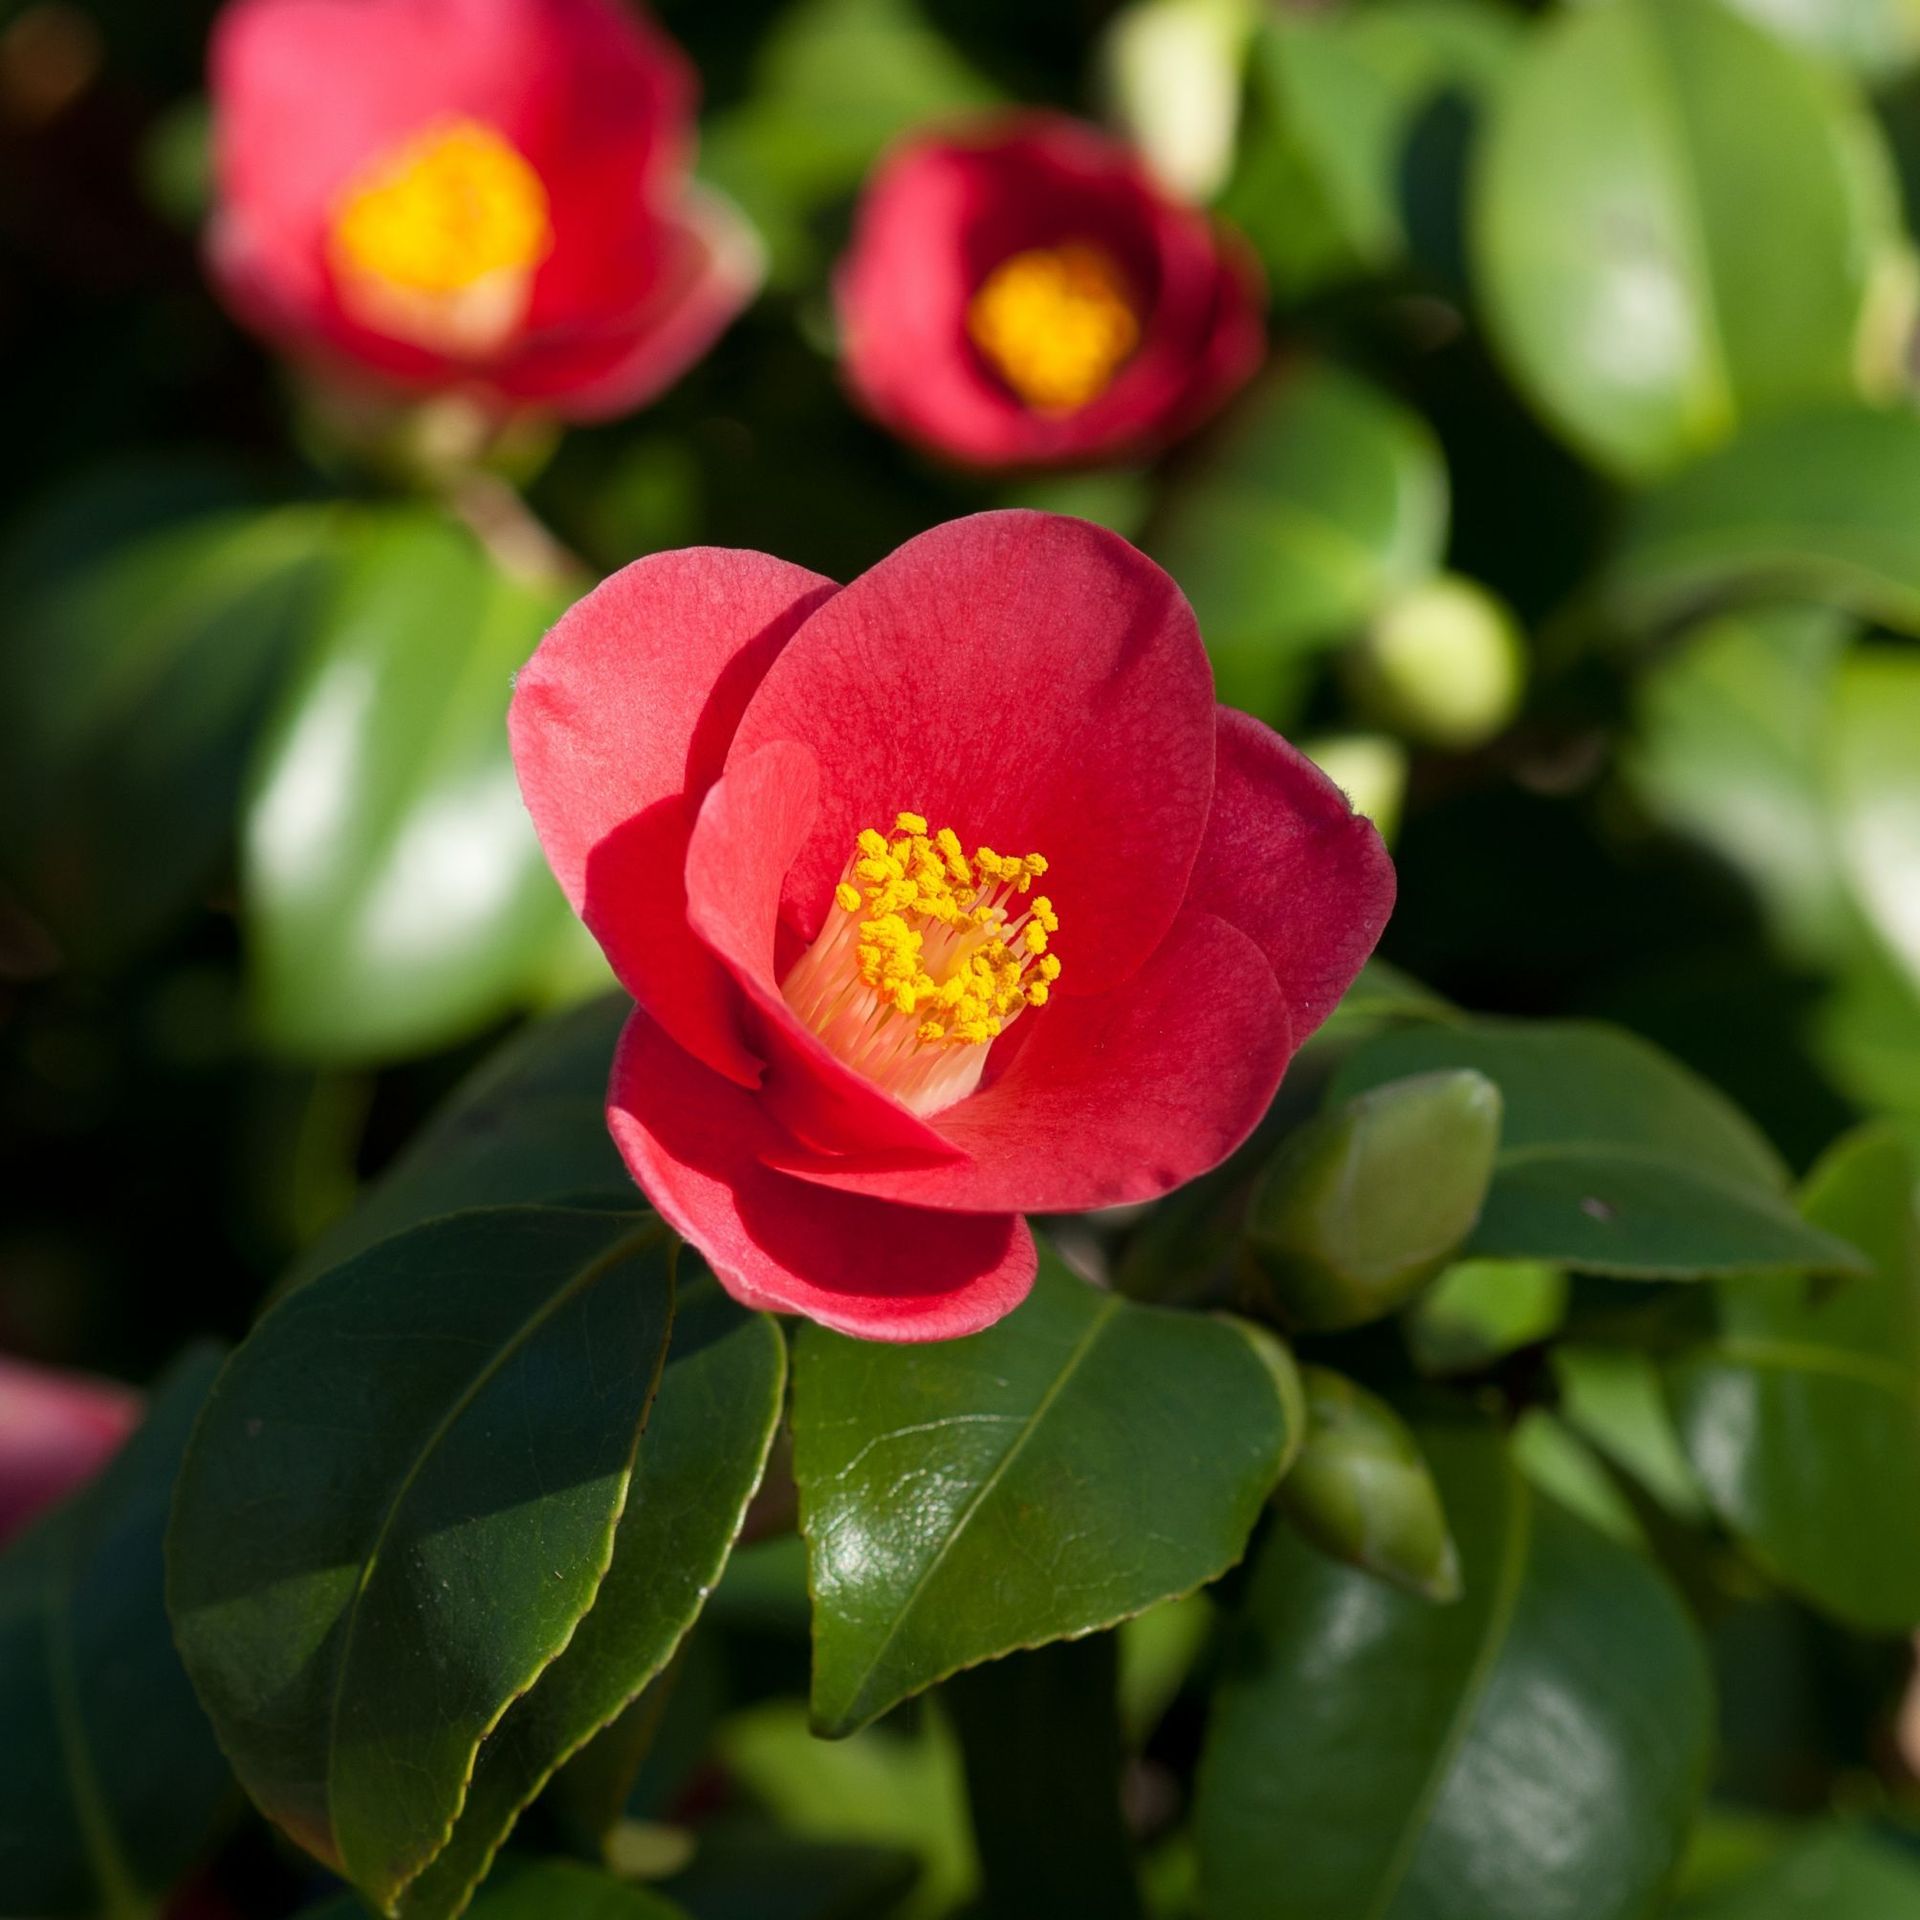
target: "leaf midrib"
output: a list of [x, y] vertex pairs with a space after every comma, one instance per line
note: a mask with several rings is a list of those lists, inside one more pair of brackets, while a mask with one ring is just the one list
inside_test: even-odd
[[1117, 1298], [1109, 1294], [1098, 1297], [1093, 1317], [1068, 1354], [1058, 1374], [1030, 1412], [991, 1471], [970, 1498], [919, 1575], [876, 1648], [860, 1672], [858, 1682], [849, 1695], [850, 1707], [862, 1707], [868, 1687], [933, 1579], [985, 1500], [992, 1495], [1119, 1310]]
[[339, 1749], [339, 1727], [363, 1604], [389, 1535], [427, 1461], [501, 1370], [562, 1307], [658, 1237], [658, 1225], [651, 1223], [623, 1235], [588, 1262], [561, 1287], [554, 1289], [487, 1361], [461, 1391], [416, 1452], [389, 1499], [365, 1559], [348, 1610], [328, 1714], [326, 1744], [327, 1765], [326, 1796], [328, 1827], [338, 1853], [341, 1839], [333, 1820], [334, 1768]]
[[1386, 1920], [1412, 1866], [1429, 1819], [1462, 1747], [1466, 1741], [1514, 1619], [1531, 1541], [1533, 1504], [1527, 1487], [1510, 1462], [1503, 1466], [1513, 1513], [1504, 1544], [1493, 1603], [1488, 1612], [1486, 1630], [1462, 1686], [1461, 1695], [1428, 1774], [1409, 1813], [1365, 1920]]

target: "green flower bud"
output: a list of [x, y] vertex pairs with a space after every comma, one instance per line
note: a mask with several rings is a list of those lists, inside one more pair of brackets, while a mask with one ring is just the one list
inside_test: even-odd
[[1399, 742], [1381, 734], [1352, 734], [1326, 737], [1300, 742], [1303, 752], [1346, 794], [1355, 810], [1372, 821], [1384, 840], [1391, 842], [1396, 834], [1404, 802], [1408, 771], [1408, 755]]
[[1310, 1541], [1329, 1555], [1429, 1599], [1445, 1603], [1458, 1598], [1461, 1590], [1459, 1561], [1432, 1476], [1407, 1426], [1386, 1403], [1339, 1374], [1320, 1367], [1301, 1368], [1309, 1418], [1308, 1437], [1291, 1471], [1276, 1489], [1276, 1504]]
[[1301, 1128], [1283, 1143], [1254, 1192], [1245, 1228], [1247, 1253], [1266, 1303], [1287, 1327], [1318, 1331], [1353, 1328], [1404, 1306], [1442, 1267], [1476, 1224], [1492, 1176], [1503, 1108], [1497, 1085], [1476, 1070], [1464, 1069], [1415, 1076], [1381, 1085]]
[[1478, 584], [1458, 576], [1440, 575], [1394, 600], [1382, 611], [1349, 658], [1354, 691], [1364, 708], [1382, 723], [1416, 741], [1457, 751], [1479, 746], [1506, 727], [1519, 709], [1526, 676], [1526, 650], [1511, 613]]

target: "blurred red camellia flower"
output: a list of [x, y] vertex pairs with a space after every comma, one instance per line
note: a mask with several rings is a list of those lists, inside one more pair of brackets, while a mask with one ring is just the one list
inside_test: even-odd
[[963, 136], [914, 138], [885, 159], [866, 190], [836, 284], [846, 372], [857, 398], [884, 425], [950, 459], [985, 468], [1093, 463], [1148, 451], [1195, 427], [1255, 372], [1265, 353], [1262, 279], [1248, 249], [1156, 186], [1130, 148], [1065, 116], [1026, 114], [996, 120]]
[[92, 1478], [118, 1448], [141, 1416], [141, 1397], [126, 1387], [85, 1375], [39, 1367], [0, 1354], [0, 1543], [14, 1535], [31, 1517]]
[[624, 0], [233, 0], [216, 25], [211, 64], [218, 196], [209, 249], [214, 276], [236, 314], [298, 359], [409, 391], [462, 390], [499, 412], [529, 405], [578, 419], [633, 409], [665, 387], [708, 347], [758, 284], [759, 249], [737, 217], [689, 182], [696, 83], [683, 55]]
[[1330, 1010], [1374, 945], [1394, 896], [1393, 870], [1375, 831], [1307, 760], [1253, 719], [1218, 707], [1192, 611], [1168, 576], [1116, 535], [1076, 519], [996, 511], [928, 531], [846, 587], [756, 552], [698, 548], [640, 559], [562, 618], [519, 677], [509, 720], [522, 789], [555, 873], [637, 1003], [612, 1065], [609, 1125], [638, 1183], [738, 1298], [873, 1339], [932, 1340], [982, 1329], [1020, 1303], [1036, 1265], [1023, 1215], [1150, 1200], [1215, 1165], [1266, 1111], [1290, 1056]]

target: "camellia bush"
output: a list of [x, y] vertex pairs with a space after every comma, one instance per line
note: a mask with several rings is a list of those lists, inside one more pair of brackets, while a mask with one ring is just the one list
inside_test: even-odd
[[1920, 1920], [1920, 10], [1902, 0], [658, 0], [14, 0], [0, 12], [10, 458], [0, 482], [0, 1916], [45, 1920]]

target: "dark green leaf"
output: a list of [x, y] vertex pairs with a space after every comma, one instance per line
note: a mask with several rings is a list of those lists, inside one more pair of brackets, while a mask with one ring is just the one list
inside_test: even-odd
[[1102, 1920], [1145, 1920], [1120, 1798], [1123, 1749], [1117, 1706], [1114, 1636], [1103, 1634], [1013, 1655], [956, 1676], [942, 1692], [961, 1742], [983, 1882], [982, 1913], [994, 1920], [1049, 1920], [1074, 1911], [1100, 1915]]
[[1497, 1083], [1506, 1101], [1500, 1155], [1481, 1220], [1465, 1245], [1470, 1256], [1540, 1261], [1627, 1278], [1678, 1278], [1770, 1268], [1858, 1269], [1859, 1257], [1846, 1243], [1802, 1220], [1785, 1196], [1785, 1170], [1761, 1135], [1719, 1094], [1652, 1047], [1621, 1031], [1590, 1024], [1483, 1020], [1404, 1028], [1365, 1042], [1342, 1067], [1328, 1096], [1336, 1102], [1406, 1074], [1472, 1067]]
[[738, 1308], [710, 1277], [679, 1289], [672, 1342], [613, 1543], [613, 1555], [592, 1606], [563, 1651], [506, 1714], [481, 1748], [463, 1808], [447, 1846], [402, 1895], [401, 1913], [436, 1920], [458, 1912], [517, 1817], [566, 1758], [625, 1711], [666, 1665], [720, 1574], [761, 1473], [783, 1408], [785, 1344], [771, 1319]]
[[1899, 1631], [1920, 1623], [1920, 1447], [1920, 1179], [1911, 1150], [1891, 1130], [1867, 1130], [1842, 1143], [1811, 1176], [1804, 1201], [1809, 1219], [1867, 1249], [1875, 1263], [1871, 1275], [1829, 1284], [1794, 1275], [1727, 1283], [1716, 1291], [1719, 1327], [1715, 1340], [1672, 1366], [1668, 1384], [1688, 1456], [1716, 1511], [1790, 1587], [1849, 1622], [1869, 1631]]
[[511, 1008], [545, 961], [568, 911], [546, 868], [518, 792], [504, 728], [512, 677], [569, 598], [567, 588], [518, 582], [498, 572], [465, 531], [421, 512], [396, 512], [361, 522], [343, 552], [337, 589], [264, 741], [247, 806], [243, 869], [244, 907], [259, 1018], [276, 1046], [321, 1059], [370, 1060], [428, 1050], [464, 1036]]
[[1344, 639], [1395, 593], [1427, 577], [1439, 564], [1448, 518], [1448, 481], [1439, 448], [1422, 420], [1357, 377], [1324, 365], [1291, 365], [1239, 401], [1230, 420], [1177, 477], [1146, 543], [1194, 604], [1224, 701], [1271, 714], [1282, 704], [1305, 652]]
[[1275, 1495], [1278, 1504], [1301, 1532], [1324, 1552], [1435, 1602], [1457, 1600], [1461, 1588], [1458, 1557], [1431, 1473], [1410, 1430], [1389, 1405], [1349, 1379], [1322, 1367], [1301, 1369], [1308, 1414], [1307, 1440]]
[[[573, 1860], [551, 1859], [509, 1859], [491, 1879], [469, 1909], [473, 1920], [689, 1920], [683, 1909], [660, 1895]], [[302, 1914], [301, 1920], [358, 1920], [370, 1910], [350, 1894]]]
[[124, 1920], [147, 1913], [211, 1840], [217, 1819], [233, 1795], [232, 1780], [174, 1649], [164, 1607], [162, 1545], [172, 1487], [190, 1429], [220, 1361], [217, 1351], [200, 1347], [181, 1360], [156, 1390], [144, 1423], [98, 1480], [19, 1537], [0, 1560], [0, 1844], [0, 1910], [11, 1915], [101, 1915]]
[[[318, 614], [337, 514], [293, 506], [273, 511], [235, 509], [136, 527], [117, 544], [67, 539], [58, 523], [33, 528], [34, 550], [10, 557], [1, 659], [10, 691], [0, 715], [0, 863], [61, 937], [86, 959], [111, 962], [163, 930], [217, 875], [233, 839], [244, 763], [276, 677]], [[111, 515], [111, 505], [89, 490], [74, 506]]]
[[1298, 1383], [1284, 1348], [1242, 1323], [1144, 1307], [1087, 1287], [1046, 1253], [1030, 1301], [990, 1331], [961, 1340], [912, 1347], [861, 1343], [807, 1325], [798, 1338], [795, 1366], [795, 1460], [814, 1602], [813, 1717], [824, 1733], [843, 1735], [951, 1673], [1012, 1651], [1099, 1629], [1214, 1578], [1241, 1557], [1252, 1522], [1300, 1437]]
[[459, 1817], [482, 1740], [565, 1647], [602, 1584], [669, 1337], [672, 1243], [659, 1224], [606, 1213], [514, 1208], [452, 1216], [385, 1243], [282, 1298], [235, 1354], [215, 1387], [181, 1475], [169, 1548], [169, 1602], [183, 1656], [238, 1774], [262, 1810], [386, 1911], [445, 1843]]
[[528, 1027], [499, 1049], [461, 1085], [357, 1205], [300, 1259], [297, 1275], [308, 1278], [426, 1219], [468, 1208], [577, 1198], [602, 1190], [640, 1200], [606, 1130], [605, 1099], [613, 1049], [632, 1004], [620, 996], [606, 996]]
[[1359, 1093], [1286, 1138], [1248, 1205], [1247, 1243], [1266, 1280], [1270, 1302], [1285, 1324], [1307, 1330], [1334, 1330], [1360, 1325], [1396, 1310], [1432, 1278], [1474, 1227], [1486, 1194], [1500, 1140], [1501, 1092], [1483, 1073], [1467, 1069], [1410, 1076]]
[[1642, 1920], [1674, 1867], [1704, 1777], [1712, 1724], [1703, 1650], [1679, 1604], [1647, 1562], [1542, 1501], [1525, 1485], [1493, 1432], [1453, 1428], [1420, 1432], [1460, 1551], [1464, 1599], [1439, 1608], [1326, 1560], [1282, 1530], [1263, 1549], [1203, 1755], [1196, 1820], [1210, 1920], [1593, 1920]]
[[1658, 475], [1728, 436], [1742, 420], [1855, 392], [1876, 267], [1897, 231], [1890, 167], [1869, 116], [1842, 85], [1712, 0], [1618, 0], [1618, 5], [1569, 11], [1534, 37], [1497, 106], [1479, 171], [1476, 232], [1480, 287], [1494, 339], [1541, 410], [1586, 454], [1629, 477]]

